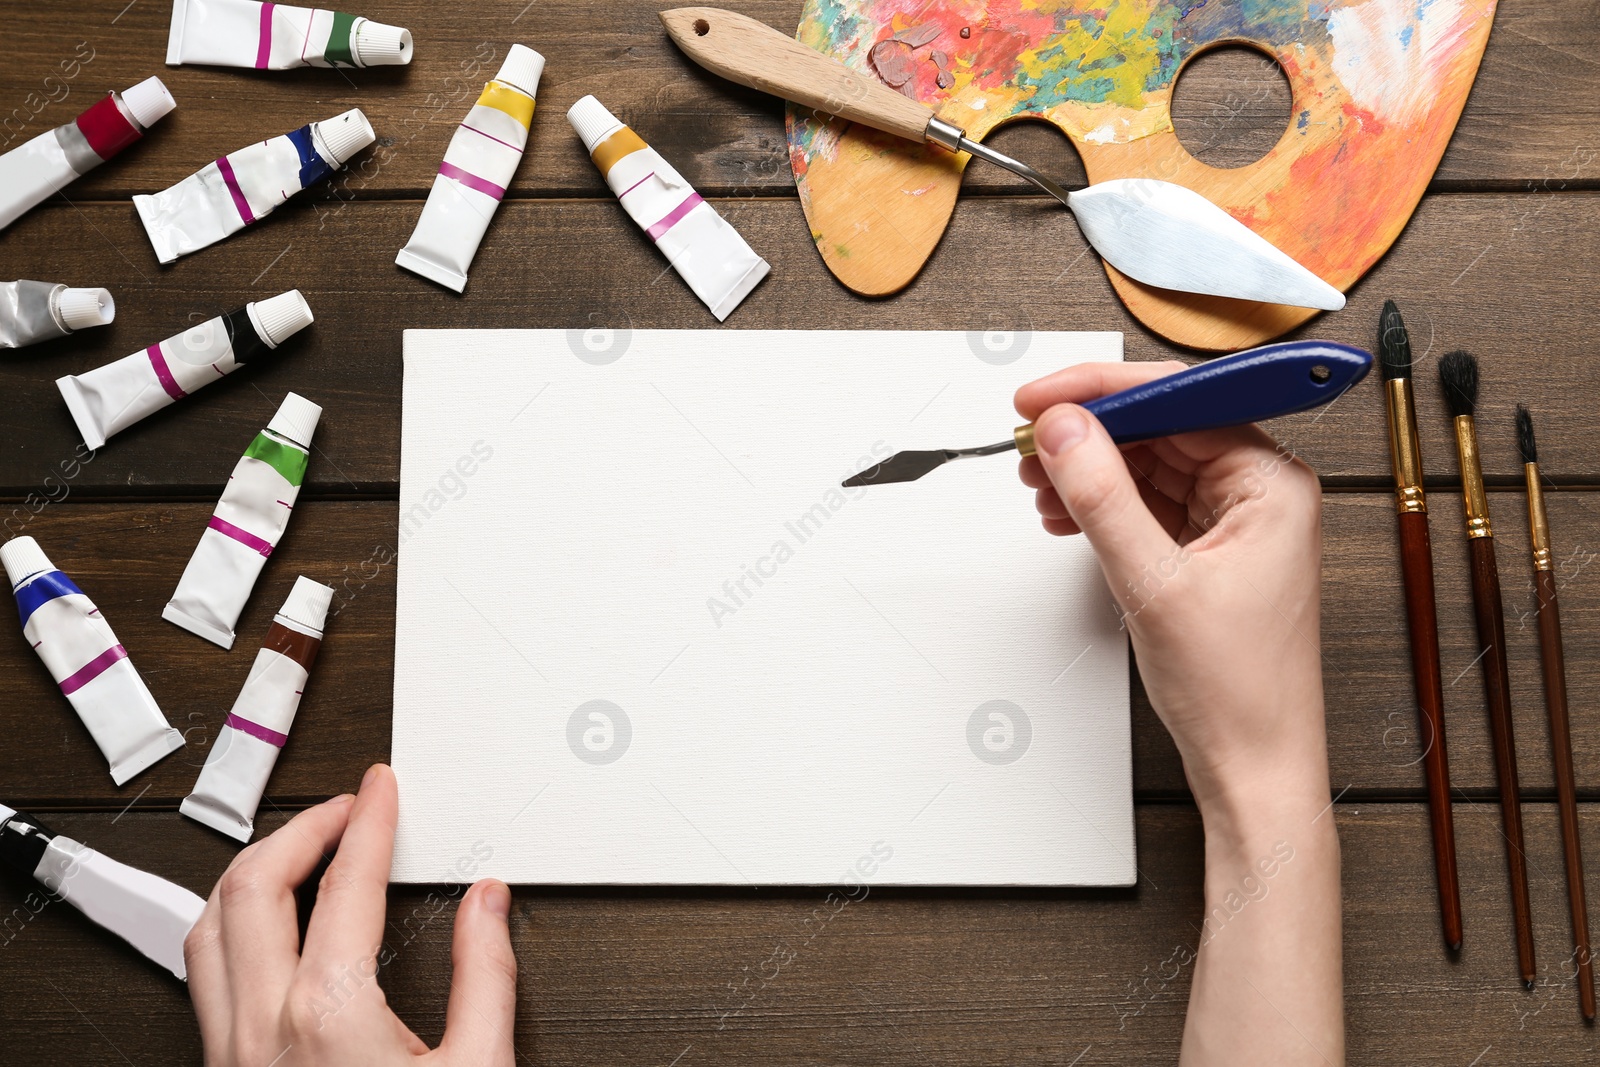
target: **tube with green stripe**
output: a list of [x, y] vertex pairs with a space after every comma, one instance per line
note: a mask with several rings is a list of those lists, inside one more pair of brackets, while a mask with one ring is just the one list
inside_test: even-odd
[[323, 409], [291, 391], [267, 427], [254, 438], [237, 465], [162, 617], [226, 649], [235, 641], [235, 628], [260, 572], [285, 531], [307, 470], [310, 443]]
[[170, 65], [195, 64], [277, 70], [308, 66], [327, 67], [363, 67], [410, 64], [412, 56], [412, 38], [409, 30], [338, 11], [251, 0], [174, 0], [166, 62]]

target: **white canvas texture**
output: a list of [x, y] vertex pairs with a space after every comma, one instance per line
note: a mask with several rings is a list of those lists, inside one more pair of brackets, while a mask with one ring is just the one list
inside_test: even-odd
[[402, 806], [392, 877], [401, 882], [469, 881], [488, 875], [523, 884], [674, 884], [1127, 885], [1135, 882], [1127, 642], [1088, 544], [1044, 533], [1011, 454], [952, 462], [918, 482], [843, 490], [840, 481], [898, 449], [974, 446], [1004, 439], [1019, 421], [1010, 402], [1017, 386], [1076, 361], [1121, 359], [1120, 333], [1064, 333], [534, 330], [530, 331], [406, 331], [393, 748]]

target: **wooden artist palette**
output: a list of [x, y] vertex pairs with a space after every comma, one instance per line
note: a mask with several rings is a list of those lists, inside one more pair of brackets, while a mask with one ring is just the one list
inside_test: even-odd
[[[796, 38], [928, 105], [976, 139], [1018, 118], [1039, 118], [1061, 129], [1079, 150], [1090, 182], [1137, 176], [1169, 180], [1199, 191], [1342, 291], [1354, 284], [1392, 244], [1419, 202], [1459, 118], [1487, 42], [1496, 0], [1331, 0], [1113, 0], [1106, 2], [807, 0]], [[968, 158], [790, 106], [788, 120], [790, 158], [813, 239], [829, 268], [849, 288], [869, 297], [892, 294], [908, 284], [927, 261], [948, 223]], [[1295, 102], [1290, 126], [1269, 154], [1242, 169], [1217, 169], [1192, 158], [1174, 133], [1170, 110], [1174, 86], [1186, 62], [1207, 49], [1230, 43], [1250, 44], [1276, 59], [1288, 76]], [[1158, 290], [1130, 280], [1106, 266], [1117, 292], [1137, 319], [1175, 342], [1203, 349], [1230, 350], [1261, 344], [1308, 320], [1315, 310]]]

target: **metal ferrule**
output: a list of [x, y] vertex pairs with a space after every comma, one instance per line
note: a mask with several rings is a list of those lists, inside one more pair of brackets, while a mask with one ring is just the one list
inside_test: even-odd
[[1532, 556], [1535, 569], [1541, 571], [1553, 571], [1553, 560], [1550, 547], [1548, 524], [1537, 463], [1528, 463], [1524, 466], [1527, 489], [1527, 496], [1530, 524]]
[[962, 151], [961, 143], [964, 137], [964, 131], [960, 128], [939, 118], [935, 117], [929, 121], [924, 133], [926, 141], [942, 146], [952, 151]]
[[1014, 432], [1014, 440], [1018, 453], [1024, 457], [1036, 455], [1036, 447], [1034, 437], [1034, 424], [1030, 423], [1016, 428]]
[[1423, 482], [1420, 448], [1411, 383], [1408, 378], [1394, 378], [1385, 382], [1392, 464], [1397, 496], [1398, 513], [1427, 513]]
[[1470, 414], [1454, 418], [1460, 461], [1467, 532], [1468, 538], [1485, 538], [1493, 536], [1484, 486], [1474, 420]]

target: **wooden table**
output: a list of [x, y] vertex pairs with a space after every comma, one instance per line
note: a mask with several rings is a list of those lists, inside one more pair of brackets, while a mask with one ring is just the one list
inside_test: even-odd
[[[450, 5], [399, 0], [363, 12], [414, 31], [417, 60], [408, 68], [270, 73], [162, 67], [170, 7], [161, 0], [95, 0], [71, 6], [6, 4], [0, 95], [12, 144], [68, 120], [105, 90], [160, 72], [181, 105], [149, 139], [0, 235], [1, 275], [109, 286], [120, 305], [116, 324], [0, 359], [0, 512], [8, 533], [31, 533], [100, 603], [189, 747], [121, 789], [23, 641], [0, 640], [0, 799], [45, 816], [62, 832], [206, 893], [236, 848], [177, 813], [280, 597], [258, 593], [242, 619], [240, 648], [225, 654], [158, 618], [240, 448], [291, 388], [326, 406], [302, 508], [267, 573], [273, 591], [299, 572], [336, 585], [339, 603], [311, 689], [263, 807], [265, 826], [354, 784], [388, 750], [394, 594], [396, 536], [402, 328], [412, 327], [709, 327], [711, 319], [612, 200], [563, 118], [572, 100], [592, 91], [665, 153], [773, 265], [773, 274], [731, 319], [732, 328], [1124, 329], [1129, 359], [1168, 358], [1170, 350], [1127, 317], [1069, 219], [994, 168], [973, 168], [949, 234], [916, 284], [892, 300], [861, 301], [832, 281], [809, 242], [788, 169], [779, 105], [688, 66], [642, 2]], [[1324, 476], [1324, 650], [1334, 810], [1344, 847], [1346, 988], [1353, 1064], [1592, 1064], [1597, 1038], [1578, 1020], [1537, 646], [1512, 406], [1522, 400], [1537, 412], [1558, 559], [1590, 886], [1600, 888], [1600, 398], [1590, 367], [1600, 262], [1600, 27], [1585, 0], [1504, 0], [1473, 96], [1428, 195], [1391, 254], [1351, 293], [1347, 311], [1314, 321], [1306, 332], [1370, 346], [1383, 298], [1399, 299], [1422, 354], [1469, 346], [1484, 360], [1480, 426], [1500, 541], [1541, 978], [1528, 993], [1515, 976], [1511, 919], [1447, 421], [1430, 382], [1419, 390], [1424, 450], [1429, 469], [1467, 944], [1457, 960], [1441, 947], [1400, 593], [1382, 402], [1372, 379], [1320, 415], [1282, 420], [1274, 430]], [[1173, 747], [1135, 683], [1134, 730], [1140, 883], [1127, 891], [875, 890], [809, 935], [827, 890], [517, 890], [512, 922], [522, 973], [517, 1041], [523, 1063], [1072, 1064], [1175, 1062], [1201, 913], [1201, 829]], [[70, 910], [11, 877], [0, 881], [0, 1021], [8, 1063], [198, 1063], [198, 1036], [184, 988]], [[335, 184], [218, 247], [159, 268], [127, 198], [174, 183], [220, 154], [358, 104], [381, 140]], [[114, 359], [230, 307], [296, 286], [319, 320], [279, 355], [126, 432], [86, 464], [52, 380]], [[394, 267], [452, 130], [513, 40], [549, 57], [529, 151], [460, 298]], [[1288, 118], [1287, 89], [1258, 57], [1223, 53], [1197, 60], [1179, 90], [1180, 131], [1211, 163], [1237, 163], [1270, 147]], [[386, 989], [397, 1011], [430, 1042], [443, 1026], [454, 888], [393, 889]], [[1081, 166], [1053, 130], [1001, 131], [996, 143], [1081, 184]], [[747, 0], [740, 8], [778, 27], [796, 24], [796, 0]], [[1010, 296], [988, 307], [969, 296], [975, 276], [1015, 278]]]

